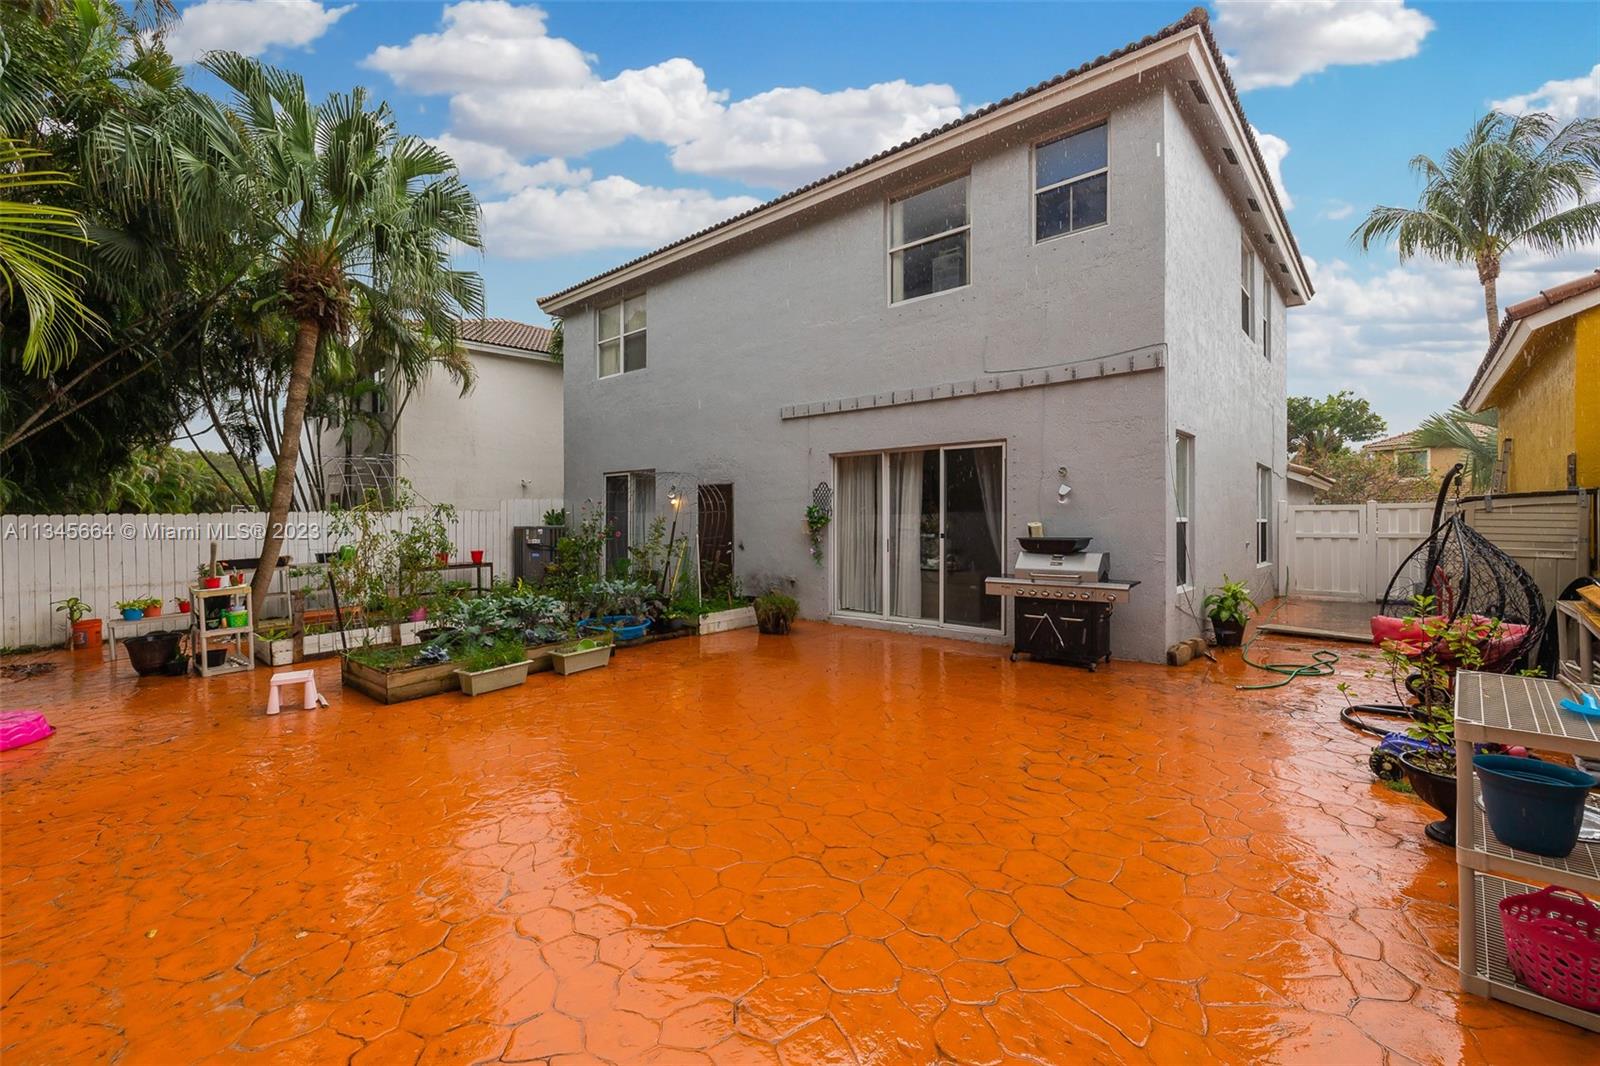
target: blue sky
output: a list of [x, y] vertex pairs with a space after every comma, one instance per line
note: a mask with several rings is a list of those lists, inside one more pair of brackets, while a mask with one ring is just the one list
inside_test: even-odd
[[[361, 84], [393, 103], [405, 131], [441, 140], [459, 160], [485, 206], [487, 255], [472, 258], [486, 279], [490, 314], [543, 322], [535, 298], [1139, 37], [1182, 16], [1186, 4], [547, 4], [514, 7], [499, 0], [460, 3], [207, 0], [186, 6], [168, 41], [180, 58], [214, 47], [232, 47], [299, 71], [316, 95]], [[1414, 203], [1410, 156], [1443, 153], [1488, 106], [1551, 110], [1563, 118], [1600, 113], [1600, 6], [1592, 3], [1215, 2], [1208, 8], [1268, 156], [1280, 157], [1291, 225], [1312, 266], [1319, 296], [1290, 321], [1290, 389], [1299, 394], [1354, 387], [1400, 429], [1457, 398], [1487, 343], [1473, 272], [1428, 264], [1399, 265], [1392, 253], [1363, 254], [1348, 241], [1357, 217], [1374, 203]], [[1589, 248], [1553, 261], [1518, 256], [1507, 263], [1502, 305], [1597, 265], [1600, 249]]]

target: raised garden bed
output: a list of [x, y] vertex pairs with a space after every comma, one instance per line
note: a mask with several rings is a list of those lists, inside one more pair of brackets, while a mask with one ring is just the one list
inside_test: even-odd
[[[338, 631], [304, 635], [302, 642], [302, 652], [298, 660], [294, 654], [294, 637], [286, 636], [268, 640], [258, 637], [256, 641], [256, 658], [268, 666], [283, 666], [315, 657], [342, 653], [346, 646], [353, 648], [374, 644], [389, 643], [390, 625], [386, 625], [347, 630], [343, 641]], [[409, 646], [419, 643], [419, 631], [428, 624], [408, 621], [400, 624], [401, 644]]]
[[[341, 675], [345, 684], [383, 703], [397, 703], [459, 689], [459, 663], [454, 661], [416, 666], [406, 666], [387, 671], [359, 662], [354, 662], [346, 655], [342, 665]], [[561, 643], [551, 643], [526, 648], [529, 674], [553, 670], [552, 652]], [[398, 651], [397, 645], [391, 644], [372, 644], [367, 651], [380, 655]]]
[[697, 631], [701, 635], [757, 626], [756, 614], [753, 606], [747, 605], [729, 610], [713, 612], [700, 617]]

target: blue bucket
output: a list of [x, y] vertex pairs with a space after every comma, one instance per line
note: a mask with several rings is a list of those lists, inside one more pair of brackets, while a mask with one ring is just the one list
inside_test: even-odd
[[1565, 858], [1575, 849], [1581, 828], [1585, 801], [1590, 790], [1600, 783], [1593, 775], [1573, 768], [1527, 758], [1498, 755], [1478, 755], [1472, 760], [1481, 784], [1485, 808], [1492, 831], [1501, 842], [1514, 849], [1548, 857]]

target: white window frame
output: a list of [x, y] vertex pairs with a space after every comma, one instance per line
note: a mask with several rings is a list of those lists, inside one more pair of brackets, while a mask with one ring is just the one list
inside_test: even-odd
[[[646, 365], [630, 372], [626, 366], [627, 337], [648, 333], [648, 306], [645, 293], [639, 293], [596, 308], [594, 314], [597, 379], [603, 380], [623, 376], [627, 373], [648, 369], [648, 347], [646, 353]], [[604, 373], [601, 366], [601, 345], [613, 340], [618, 343], [618, 370], [610, 374]], [[633, 330], [627, 329], [626, 304], [636, 301], [645, 303], [646, 326]], [[617, 311], [619, 332], [615, 338], [601, 337], [602, 314], [614, 307]]]
[[1271, 469], [1265, 465], [1257, 464], [1257, 506], [1256, 529], [1257, 551], [1256, 556], [1258, 568], [1270, 566], [1272, 562], [1271, 526], [1273, 477]]
[[[898, 307], [970, 288], [973, 283], [972, 243], [971, 239], [972, 219], [971, 176], [969, 172], [951, 176], [919, 186], [913, 190], [887, 200], [885, 205], [884, 228], [887, 251], [885, 259], [885, 286], [887, 306]], [[897, 253], [960, 233], [966, 234], [966, 282], [961, 285], [899, 300], [894, 299], [894, 258]], [[892, 240], [894, 206], [920, 194], [957, 181], [965, 182], [965, 201], [967, 221], [964, 225], [925, 237], [895, 245]]]
[[1272, 336], [1271, 325], [1273, 305], [1272, 295], [1273, 286], [1269, 283], [1264, 285], [1262, 293], [1262, 335], [1263, 356], [1267, 361], [1271, 362], [1271, 342]]
[[[1394, 451], [1394, 460], [1396, 473], [1403, 477], [1425, 478], [1431, 474], [1431, 450], [1427, 448], [1405, 448]], [[1421, 469], [1419, 473], [1408, 473], [1402, 470], [1401, 463], [1402, 457], [1411, 455], [1421, 455]]]
[[[1030, 229], [1035, 244], [1047, 243], [1108, 226], [1112, 212], [1109, 172], [1110, 145], [1109, 134], [1109, 120], [1104, 117], [1088, 125], [1034, 142], [1030, 150], [1029, 164], [1030, 170], [1030, 183], [1033, 187], [1030, 202]], [[1063, 232], [1042, 238], [1038, 236], [1037, 209], [1040, 195], [1102, 174], [1107, 176], [1106, 191], [1106, 217], [1104, 221], [1083, 227], [1070, 226]], [[1089, 131], [1099, 127], [1107, 127], [1107, 162], [1105, 166], [1042, 187], [1038, 185], [1038, 168], [1037, 157], [1039, 149], [1049, 145]]]
[[[1195, 498], [1195, 436], [1178, 430], [1175, 436], [1173, 481], [1175, 509], [1174, 539], [1176, 588], [1180, 593], [1194, 589], [1191, 563], [1195, 555], [1193, 514]], [[1177, 535], [1180, 528], [1184, 531], [1184, 552], [1177, 553]], [[1184, 461], [1179, 461], [1180, 449]]]
[[1254, 317], [1257, 303], [1255, 287], [1258, 260], [1246, 237], [1241, 234], [1240, 257], [1241, 275], [1239, 281], [1243, 304], [1241, 308], [1241, 327], [1246, 336], [1255, 339]]

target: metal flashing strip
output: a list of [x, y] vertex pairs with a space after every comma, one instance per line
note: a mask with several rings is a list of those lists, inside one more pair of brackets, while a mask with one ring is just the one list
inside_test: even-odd
[[1160, 369], [1165, 363], [1165, 345], [1154, 345], [1127, 353], [1046, 367], [987, 375], [969, 380], [908, 388], [844, 398], [783, 406], [779, 412], [781, 420], [801, 419], [868, 409], [928, 402], [1076, 382]]

